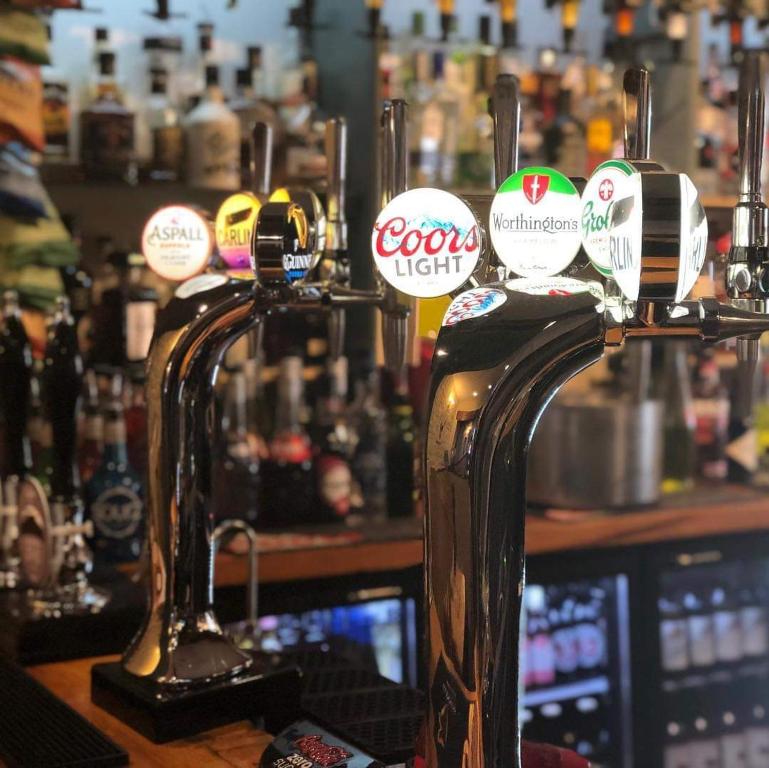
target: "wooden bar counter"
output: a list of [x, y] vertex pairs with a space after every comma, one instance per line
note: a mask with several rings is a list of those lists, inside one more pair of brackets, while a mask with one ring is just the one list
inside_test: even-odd
[[90, 670], [94, 663], [112, 660], [117, 657], [102, 657], [28, 667], [30, 674], [130, 754], [131, 765], [140, 768], [254, 768], [272, 737], [245, 721], [218, 728], [201, 735], [160, 745], [155, 744], [90, 702]]

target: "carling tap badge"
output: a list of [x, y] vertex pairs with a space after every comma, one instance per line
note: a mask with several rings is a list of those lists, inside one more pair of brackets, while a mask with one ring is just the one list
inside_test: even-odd
[[491, 240], [497, 255], [509, 270], [521, 277], [545, 277], [557, 275], [570, 265], [579, 251], [581, 243], [580, 222], [581, 205], [578, 191], [569, 178], [556, 170], [544, 167], [530, 167], [519, 171], [507, 178], [500, 187], [492, 202], [489, 225]]
[[377, 268], [387, 282], [403, 293], [422, 298], [433, 298], [451, 293], [466, 283], [475, 269], [481, 254], [481, 229], [473, 211], [458, 197], [447, 192], [431, 188], [419, 188], [404, 192], [391, 200], [379, 214], [374, 227], [371, 240], [373, 257]]

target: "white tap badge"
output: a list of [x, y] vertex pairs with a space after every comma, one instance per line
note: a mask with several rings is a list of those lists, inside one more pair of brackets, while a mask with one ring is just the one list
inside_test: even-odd
[[680, 174], [681, 192], [681, 229], [680, 236], [681, 248], [676, 296], [676, 302], [683, 301], [692, 289], [698, 277], [703, 266], [706, 254], [708, 235], [707, 219], [703, 208], [699, 200], [697, 190], [690, 178], [685, 174]]
[[612, 274], [620, 289], [627, 299], [633, 301], [638, 299], [640, 284], [643, 228], [642, 174], [636, 172], [615, 184], [614, 198], [608, 212], [609, 222], [609, 248]]
[[584, 293], [589, 293], [600, 300], [604, 301], [604, 288], [598, 281], [585, 281], [567, 277], [555, 276], [542, 279], [534, 278], [520, 278], [507, 281], [504, 285], [508, 290], [538, 296], [569, 296]]
[[624, 179], [636, 172], [631, 164], [622, 160], [609, 160], [599, 165], [589, 179], [582, 193], [581, 234], [583, 247], [596, 269], [605, 276], [612, 276], [610, 250], [609, 215], [611, 206], [622, 188]]
[[509, 177], [500, 187], [492, 202], [489, 225], [492, 243], [500, 259], [512, 272], [522, 277], [543, 277], [556, 275], [568, 267], [579, 251], [581, 243], [580, 217], [581, 205], [579, 194], [570, 179], [554, 169], [542, 167], [531, 167], [519, 171]]
[[482, 316], [488, 314], [504, 304], [507, 298], [505, 292], [497, 288], [487, 287], [478, 287], [464, 292], [454, 299], [446, 311], [441, 326], [452, 326], [462, 321]]
[[447, 192], [430, 188], [420, 188], [407, 191], [395, 197], [379, 214], [372, 233], [372, 251], [375, 263], [383, 278], [394, 287], [406, 294], [422, 298], [431, 298], [445, 295], [461, 287], [470, 277], [475, 269], [481, 253], [481, 231], [477, 220], [471, 209], [458, 197]]
[[213, 240], [209, 224], [202, 215], [187, 206], [172, 205], [162, 208], [156, 211], [147, 222], [142, 233], [142, 252], [149, 267], [160, 276], [169, 280], [181, 282], [202, 272], [208, 264], [213, 250]]

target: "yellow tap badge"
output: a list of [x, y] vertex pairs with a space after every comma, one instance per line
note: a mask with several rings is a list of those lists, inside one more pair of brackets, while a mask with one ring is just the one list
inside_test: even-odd
[[215, 237], [220, 256], [230, 269], [237, 270], [246, 269], [250, 270], [251, 261], [250, 247], [253, 230], [257, 216], [262, 204], [257, 196], [248, 192], [240, 192], [230, 196], [223, 202], [218, 211], [215, 223]]

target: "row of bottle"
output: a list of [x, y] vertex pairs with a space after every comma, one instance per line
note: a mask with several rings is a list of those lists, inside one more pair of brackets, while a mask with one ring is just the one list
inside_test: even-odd
[[663, 588], [658, 604], [659, 615], [660, 666], [663, 672], [677, 677], [696, 675], [753, 661], [766, 659], [769, 654], [769, 589], [765, 564], [734, 563], [714, 569], [701, 568], [676, 574]]
[[565, 585], [552, 585], [545, 588], [538, 585], [527, 585], [524, 591], [526, 631], [521, 651], [521, 669], [526, 690], [571, 683], [605, 673], [608, 662], [608, 591], [599, 583], [578, 582]]
[[[278, 161], [290, 161], [291, 166], [280, 171], [300, 175], [303, 155], [311, 152], [313, 103], [316, 88], [313, 62], [308, 58], [302, 69], [307, 73], [297, 80], [297, 92], [286, 94], [280, 105], [267, 99], [263, 91], [262, 50], [259, 46], [248, 46], [243, 67], [236, 70], [232, 91], [220, 82], [220, 68], [211, 57], [213, 24], [199, 24], [199, 75], [196, 93], [178, 94], [176, 83], [181, 38], [148, 38], [143, 43], [148, 55], [145, 94], [125, 94], [117, 83], [117, 52], [110, 46], [108, 29], [96, 28], [94, 44], [94, 74], [89, 101], [80, 112], [78, 125], [71, 117], [70, 83], [52, 68], [43, 71], [46, 158], [50, 161], [71, 162], [77, 154], [87, 178], [135, 181], [140, 177], [155, 181], [185, 180], [190, 186], [227, 190], [242, 188], [242, 175], [248, 168], [247, 155], [252, 124], [264, 121], [272, 126]], [[76, 134], [79, 138], [77, 152], [74, 148]], [[225, 100], [225, 90], [230, 91], [232, 97]]]
[[663, 746], [663, 768], [765, 768], [769, 763], [769, 701], [761, 687], [766, 685], [766, 680], [743, 682], [738, 690], [723, 689], [710, 691], [706, 696], [697, 694], [683, 697], [677, 702], [676, 711], [666, 718]]
[[[216, 514], [220, 519], [240, 517], [259, 527], [283, 527], [310, 523], [369, 520], [408, 516], [413, 513], [415, 423], [406, 388], [397, 386], [388, 409], [381, 404], [379, 371], [364, 373], [358, 381], [352, 402], [348, 396], [347, 358], [335, 360], [327, 359], [321, 375], [311, 379], [302, 355], [283, 356], [276, 369], [251, 360], [229, 375], [224, 397], [223, 432], [225, 444], [215, 475]], [[308, 409], [305, 397], [306, 385], [310, 386], [312, 407]]]

